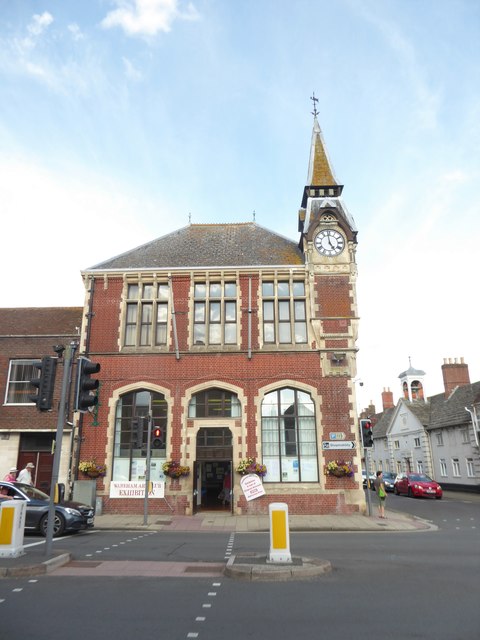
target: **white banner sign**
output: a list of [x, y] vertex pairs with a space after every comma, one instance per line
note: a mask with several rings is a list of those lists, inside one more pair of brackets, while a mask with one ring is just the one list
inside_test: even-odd
[[247, 474], [241, 478], [240, 484], [243, 492], [247, 501], [249, 501], [262, 496], [266, 493], [262, 482], [260, 478], [257, 474]]
[[[112, 481], [110, 485], [110, 498], [145, 498], [145, 481]], [[148, 497], [151, 498], [164, 498], [165, 482], [150, 482], [149, 484]]]

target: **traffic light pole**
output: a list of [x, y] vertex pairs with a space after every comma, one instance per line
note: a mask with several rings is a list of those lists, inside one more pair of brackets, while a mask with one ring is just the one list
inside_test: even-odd
[[54, 454], [51, 483], [46, 537], [45, 554], [48, 558], [51, 554], [52, 550], [53, 535], [55, 514], [55, 489], [58, 482], [64, 425], [66, 417], [66, 411], [68, 392], [74, 354], [77, 347], [77, 343], [73, 342], [65, 348], [63, 376], [60, 402], [58, 412]]
[[370, 484], [370, 480], [369, 469], [370, 465], [369, 456], [369, 448], [364, 448], [365, 463], [366, 471], [366, 480], [367, 496], [368, 514], [371, 518], [372, 514], [371, 493]]
[[151, 412], [149, 414], [146, 418], [148, 422], [147, 441], [146, 467], [145, 474], [145, 483], [144, 506], [144, 517], [143, 524], [146, 526], [148, 523], [148, 500], [150, 481], [150, 472], [151, 450], [151, 443], [152, 421], [153, 423]]

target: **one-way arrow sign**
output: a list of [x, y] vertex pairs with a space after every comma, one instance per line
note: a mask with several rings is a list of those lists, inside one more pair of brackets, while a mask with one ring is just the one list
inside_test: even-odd
[[322, 450], [350, 450], [355, 449], [356, 445], [355, 441], [322, 441]]

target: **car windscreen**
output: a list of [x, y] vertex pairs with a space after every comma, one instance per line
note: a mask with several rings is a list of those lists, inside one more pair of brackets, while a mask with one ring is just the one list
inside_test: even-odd
[[29, 485], [25, 484], [16, 483], [15, 486], [24, 494], [30, 499], [45, 500], [49, 500], [49, 496], [43, 492], [36, 488]]
[[432, 482], [432, 479], [425, 475], [415, 474], [416, 475], [413, 474], [409, 476], [412, 481], [423, 482]]

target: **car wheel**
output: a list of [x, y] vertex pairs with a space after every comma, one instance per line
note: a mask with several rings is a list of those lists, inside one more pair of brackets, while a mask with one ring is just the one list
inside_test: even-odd
[[395, 495], [398, 495], [396, 496], [400, 495], [398, 488], [395, 486], [394, 485], [394, 490], [393, 490]]
[[[53, 537], [58, 537], [62, 535], [65, 529], [65, 520], [63, 516], [59, 513], [55, 512], [54, 524], [53, 529]], [[42, 518], [40, 522], [40, 531], [43, 536], [46, 536], [47, 532], [48, 518], [48, 514], [45, 514]]]
[[438, 500], [441, 500], [442, 498], [442, 496], [436, 496], [437, 501]]
[[411, 497], [415, 497], [414, 496], [410, 487], [408, 489], [408, 497], [413, 498]]

